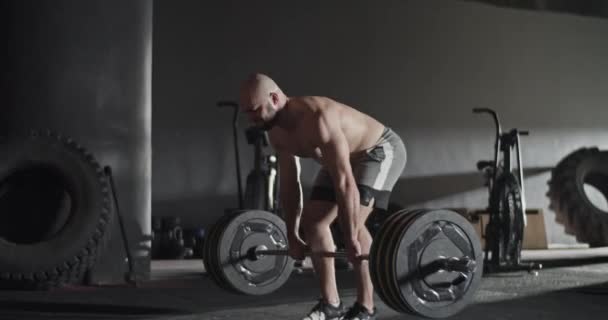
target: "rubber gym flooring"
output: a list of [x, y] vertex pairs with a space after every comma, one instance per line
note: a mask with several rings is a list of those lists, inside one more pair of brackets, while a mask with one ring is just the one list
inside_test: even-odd
[[[152, 261], [152, 278], [136, 288], [128, 287], [70, 287], [41, 292], [17, 291], [0, 291], [0, 319], [218, 319], [299, 319], [313, 306], [318, 295], [317, 283], [312, 270], [305, 268], [301, 274], [294, 273], [286, 285], [274, 293], [264, 296], [246, 296], [229, 293], [221, 289], [205, 276], [200, 260], [181, 260], [177, 261]], [[505, 274], [485, 276], [473, 302], [462, 312], [450, 319], [479, 319], [606, 319], [608, 312], [608, 248], [594, 249], [582, 249], [527, 251], [523, 253], [525, 259], [543, 262], [545, 268], [536, 276], [526, 273]], [[338, 280], [343, 300], [350, 305], [355, 299], [354, 282], [350, 271], [338, 271]], [[389, 309], [377, 298], [380, 319], [420, 319], [416, 316], [399, 314]]]

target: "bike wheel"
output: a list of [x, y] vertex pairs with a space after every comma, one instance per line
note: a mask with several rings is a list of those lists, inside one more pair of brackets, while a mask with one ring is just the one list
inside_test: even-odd
[[499, 240], [498, 251], [492, 253], [498, 255], [500, 261], [515, 263], [519, 263], [521, 250], [523, 241], [524, 225], [524, 214], [522, 199], [521, 188], [516, 178], [513, 174], [506, 174], [499, 178], [495, 187], [494, 203], [493, 206], [498, 209], [499, 217], [498, 226], [496, 229], [498, 232], [497, 236]]

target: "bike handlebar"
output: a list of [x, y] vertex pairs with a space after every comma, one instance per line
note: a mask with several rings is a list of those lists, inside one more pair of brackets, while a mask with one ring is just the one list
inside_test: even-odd
[[528, 131], [519, 131], [519, 134], [523, 136], [527, 136], [531, 133]]
[[502, 132], [502, 130], [500, 125], [499, 118], [497, 112], [489, 108], [473, 108], [473, 113], [489, 113], [493, 118], [495, 124], [496, 130], [496, 137], [498, 140], [500, 136]]
[[494, 111], [488, 108], [473, 108], [473, 112], [476, 113], [490, 112], [490, 113]]

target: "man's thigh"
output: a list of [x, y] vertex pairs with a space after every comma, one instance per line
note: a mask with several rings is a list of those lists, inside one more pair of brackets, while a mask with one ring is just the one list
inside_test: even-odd
[[332, 201], [316, 200], [309, 200], [311, 199], [305, 201], [301, 219], [303, 227], [304, 226], [323, 225], [328, 226], [336, 219], [338, 212], [338, 207], [336, 203]]
[[[398, 136], [391, 131], [387, 129], [381, 141], [375, 146], [352, 155], [350, 160], [353, 171], [353, 176], [355, 180], [359, 191], [361, 210], [365, 216], [366, 211], [372, 212], [366, 208], [373, 207], [387, 209], [392, 190], [404, 169], [407, 157], [404, 145]], [[328, 170], [322, 167], [317, 174], [314, 181], [310, 199], [336, 202], [337, 197], [331, 176]]]
[[[337, 221], [339, 206], [334, 200], [315, 200], [309, 199], [305, 201], [302, 216], [303, 223], [315, 223], [327, 225]], [[363, 224], [373, 210], [375, 201], [373, 198], [368, 205], [360, 204], [357, 213], [357, 219], [358, 223]]]

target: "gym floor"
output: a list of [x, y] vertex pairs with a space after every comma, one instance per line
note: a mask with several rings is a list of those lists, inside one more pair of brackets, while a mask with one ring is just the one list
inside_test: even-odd
[[[0, 319], [204, 319], [300, 319], [314, 303], [318, 294], [315, 277], [311, 269], [305, 267], [302, 273], [294, 273], [286, 285], [268, 296], [246, 296], [229, 293], [215, 285], [205, 274], [200, 260], [161, 260], [152, 262], [152, 278], [137, 287], [72, 287], [57, 289], [48, 292], [8, 291], [0, 292]], [[486, 276], [469, 307], [450, 319], [571, 319], [576, 316], [586, 319], [604, 319], [608, 311], [608, 248], [592, 249], [546, 250], [523, 251], [524, 259], [543, 262], [545, 268], [536, 276], [527, 273]], [[349, 271], [338, 271], [338, 279], [343, 300], [349, 305], [355, 298], [354, 282]], [[380, 319], [416, 319], [420, 317], [395, 313], [377, 299]]]

